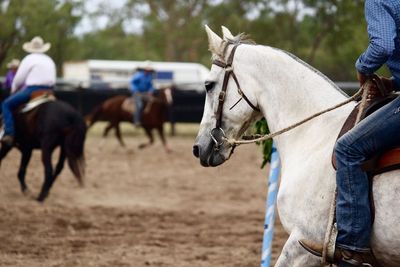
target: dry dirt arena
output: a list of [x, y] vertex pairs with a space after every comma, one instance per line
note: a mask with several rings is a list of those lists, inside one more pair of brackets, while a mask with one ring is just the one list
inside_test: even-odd
[[[87, 163], [85, 187], [80, 188], [68, 168], [64, 169], [51, 191], [50, 196], [44, 204], [39, 204], [30, 197], [21, 194], [16, 176], [20, 155], [17, 150], [12, 151], [2, 163], [0, 171], [0, 266], [38, 267], [43, 266], [111, 266], [115, 267], [130, 266], [169, 266], [173, 267], [194, 266], [259, 266], [261, 251], [265, 208], [267, 169], [260, 170], [261, 155], [260, 148], [255, 145], [238, 147], [231, 160], [218, 168], [203, 168], [191, 154], [195, 131], [181, 134], [178, 126], [178, 136], [168, 138], [173, 151], [170, 155], [164, 151], [158, 137], [154, 146], [141, 151], [136, 147], [147, 138], [133, 130], [124, 135], [128, 148], [121, 148], [114, 137], [101, 138], [99, 130], [93, 129], [89, 132], [86, 145], [86, 159]], [[43, 169], [38, 151], [33, 154], [27, 175], [27, 183], [36, 198], [43, 179]], [[275, 233], [273, 252], [273, 263], [279, 254], [286, 235], [278, 223]]]

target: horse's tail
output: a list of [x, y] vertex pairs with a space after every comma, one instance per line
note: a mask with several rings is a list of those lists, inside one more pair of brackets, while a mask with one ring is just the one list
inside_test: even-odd
[[69, 166], [74, 175], [77, 179], [80, 185], [83, 185], [83, 181], [85, 172], [84, 144], [85, 142], [86, 132], [87, 128], [85, 123], [80, 117], [78, 121], [77, 119], [71, 126], [70, 131], [66, 134], [64, 146], [65, 151]]

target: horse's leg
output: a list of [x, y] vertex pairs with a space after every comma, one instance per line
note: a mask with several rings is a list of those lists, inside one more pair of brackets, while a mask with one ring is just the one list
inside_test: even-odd
[[289, 267], [287, 266], [296, 267], [322, 267], [323, 265], [321, 259], [309, 253], [303, 248], [301, 246], [298, 242], [299, 239], [301, 239], [301, 235], [297, 234], [297, 231], [293, 231], [290, 235], [284, 246], [278, 259], [274, 267]]
[[12, 147], [8, 146], [5, 146], [1, 145], [0, 148], [1, 146], [0, 153], [0, 166], [1, 164], [1, 163], [4, 157], [6, 157], [6, 156], [9, 152], [10, 150], [11, 152]]
[[28, 165], [31, 158], [32, 153], [32, 149], [23, 149], [25, 150], [21, 150], [22, 155], [19, 169], [18, 173], [18, 177], [20, 184], [22, 193], [24, 193], [24, 194], [28, 192], [28, 189], [26, 184], [25, 181], [26, 170]]
[[99, 148], [102, 148], [103, 147], [105, 142], [105, 138], [106, 138], [109, 132], [113, 127], [112, 123], [110, 121], [109, 123], [106, 127], [103, 132], [103, 138], [100, 142], [99, 144]]
[[152, 132], [150, 128], [146, 128], [144, 127], [145, 132], [149, 139], [149, 142], [147, 144], [145, 143], [140, 144], [139, 147], [141, 149], [142, 149], [148, 146], [153, 144], [154, 142], [154, 138]]
[[167, 153], [173, 152], [172, 151], [169, 146], [167, 142], [166, 143], [166, 138], [165, 138], [163, 125], [161, 125], [157, 127], [157, 130], [158, 132], [163, 145]]
[[37, 200], [41, 202], [45, 200], [49, 193], [49, 191], [54, 181], [53, 170], [51, 159], [51, 157], [53, 150], [51, 147], [43, 147], [42, 145], [42, 162], [44, 166], [45, 170], [45, 179], [40, 193], [37, 199]]
[[57, 177], [61, 172], [64, 167], [64, 163], [66, 158], [66, 155], [64, 146], [60, 146], [60, 152], [59, 159], [54, 172], [53, 177], [53, 181], [51, 182], [55, 183], [54, 182]]
[[115, 127], [115, 133], [117, 138], [119, 142], [122, 147], [125, 147], [125, 144], [122, 138], [120, 128], [120, 126], [118, 122]]
[[103, 135], [104, 138], [107, 137], [107, 136], [109, 132], [114, 126], [111, 122], [110, 122], [104, 130]]

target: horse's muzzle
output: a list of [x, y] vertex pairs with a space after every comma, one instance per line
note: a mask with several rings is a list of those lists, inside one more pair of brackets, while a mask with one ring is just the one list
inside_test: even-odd
[[200, 148], [198, 144], [195, 144], [193, 147], [192, 152], [193, 150], [193, 155], [197, 158], [199, 158], [200, 154]]
[[198, 139], [194, 145], [192, 150], [193, 154], [196, 158], [199, 158], [201, 165], [205, 167], [213, 166], [217, 166], [223, 163], [226, 159], [222, 153], [221, 149], [222, 151], [221, 143], [217, 149], [216, 146], [215, 141], [210, 138], [211, 137], [206, 138], [204, 135], [202, 139], [202, 137], [198, 138]]

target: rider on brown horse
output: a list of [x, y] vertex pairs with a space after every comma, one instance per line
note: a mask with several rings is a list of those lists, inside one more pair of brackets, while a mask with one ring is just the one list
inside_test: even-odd
[[151, 66], [150, 62], [147, 61], [145, 66], [138, 68], [136, 72], [131, 81], [131, 90], [135, 103], [135, 112], [133, 118], [133, 123], [138, 127], [141, 123], [141, 116], [144, 105], [144, 101], [151, 97], [154, 91], [153, 82], [153, 76], [154, 70]]
[[4, 135], [1, 140], [2, 144], [11, 148], [14, 142], [15, 130], [13, 114], [12, 115], [13, 110], [22, 104], [28, 102], [32, 94], [37, 91], [48, 90], [52, 89], [56, 80], [56, 69], [54, 61], [44, 53], [50, 49], [50, 43], [45, 43], [41, 37], [34, 37], [31, 41], [24, 44], [23, 49], [30, 54], [25, 57], [21, 62], [12, 84], [11, 95], [3, 102], [2, 107], [4, 122]]

